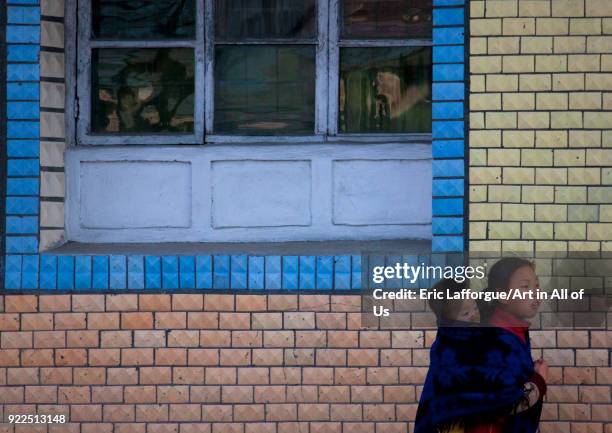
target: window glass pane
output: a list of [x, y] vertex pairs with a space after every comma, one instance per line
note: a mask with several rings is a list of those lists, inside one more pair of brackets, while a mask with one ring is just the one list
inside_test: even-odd
[[215, 57], [215, 100], [214, 131], [221, 134], [225, 133], [259, 135], [314, 134], [315, 90], [315, 47], [300, 45], [269, 46], [257, 45], [241, 45], [239, 46], [217, 46]]
[[340, 132], [349, 133], [426, 133], [431, 131], [431, 47], [394, 47], [392, 48], [342, 48], [340, 54], [339, 125]]
[[215, 0], [216, 40], [264, 39], [269, 38], [314, 38], [316, 33], [316, 13], [315, 0]]
[[195, 34], [195, 0], [92, 0], [92, 7], [93, 36], [97, 38], [110, 39], [144, 39], [155, 38], [159, 39], [172, 38], [193, 38]]
[[389, 39], [420, 38], [432, 39], [432, 0], [343, 0], [342, 5], [343, 20], [342, 33], [342, 38]]
[[192, 132], [194, 127], [194, 52], [189, 48], [137, 49], [94, 49], [92, 55], [92, 133], [141, 133]]

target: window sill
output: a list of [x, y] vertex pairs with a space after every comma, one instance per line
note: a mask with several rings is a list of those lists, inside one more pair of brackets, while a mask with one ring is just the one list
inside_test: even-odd
[[243, 254], [253, 256], [280, 255], [284, 256], [299, 255], [346, 255], [361, 254], [362, 252], [375, 253], [428, 254], [431, 250], [431, 241], [409, 239], [358, 241], [321, 241], [287, 242], [219, 243], [212, 242], [140, 243], [91, 243], [69, 242], [45, 252], [46, 254], [65, 255], [199, 255], [224, 254]]

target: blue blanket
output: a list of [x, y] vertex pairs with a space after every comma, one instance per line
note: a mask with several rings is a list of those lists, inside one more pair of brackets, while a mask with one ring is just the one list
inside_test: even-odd
[[459, 421], [465, 425], [476, 425], [494, 421], [504, 416], [504, 433], [533, 433], [537, 431], [541, 408], [541, 403], [523, 412], [515, 413], [514, 409], [524, 396], [524, 385], [533, 374], [534, 370], [528, 337], [526, 344], [517, 336], [501, 328], [487, 327], [440, 327], [430, 353], [430, 365], [418, 407], [414, 433], [437, 433], [439, 428], [451, 423]]

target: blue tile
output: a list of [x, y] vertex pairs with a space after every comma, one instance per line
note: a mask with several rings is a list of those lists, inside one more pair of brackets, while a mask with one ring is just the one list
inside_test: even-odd
[[57, 256], [43, 254], [40, 257], [40, 289], [53, 289], [57, 288]]
[[146, 256], [144, 260], [145, 264], [145, 289], [162, 289], [161, 274], [161, 257], [157, 256]]
[[465, 130], [464, 132], [465, 126], [463, 121], [432, 121], [432, 137], [435, 139], [443, 139], [464, 138]]
[[144, 256], [140, 255], [131, 255], [127, 257], [127, 283], [128, 289], [145, 289], [145, 275], [144, 260]]
[[69, 290], [74, 289], [74, 256], [58, 256], [58, 276], [57, 281], [58, 289]]
[[7, 22], [10, 24], [40, 24], [40, 7], [29, 7], [9, 6], [7, 9]]
[[434, 8], [433, 15], [433, 22], [434, 26], [441, 26], [464, 25], [464, 8], [452, 8], [446, 9]]
[[463, 157], [465, 150], [465, 144], [464, 140], [434, 140], [432, 146], [432, 152], [433, 158], [442, 158]]
[[21, 178], [7, 178], [7, 194], [13, 196], [32, 196], [39, 197], [39, 179]]
[[125, 289], [127, 284], [126, 256], [122, 255], [110, 255], [109, 266], [110, 270], [109, 279], [109, 288], [114, 290], [117, 289]]
[[213, 261], [211, 256], [208, 255], [204, 256], [196, 256], [196, 287], [204, 289], [211, 289], [213, 286]]
[[6, 255], [5, 258], [5, 266], [4, 285], [5, 289], [21, 289], [22, 264], [22, 255]]
[[432, 234], [437, 235], [459, 234], [463, 234], [463, 218], [444, 218], [436, 217], [432, 219]]
[[280, 256], [265, 256], [265, 289], [282, 289], [282, 260]]
[[38, 57], [40, 52], [39, 45], [14, 45], [12, 44], [7, 46], [7, 62], [36, 62], [40, 59]]
[[[388, 278], [385, 282], [385, 288], [390, 289], [402, 289], [402, 278]], [[403, 261], [403, 256], [399, 255], [389, 255], [386, 261], [385, 266], [389, 266], [394, 267], [398, 264], [402, 267]]]
[[75, 289], [80, 290], [87, 290], [92, 288], [92, 256], [75, 256]]
[[[40, 77], [40, 69], [38, 63], [9, 63], [7, 66], [7, 81], [38, 81]], [[36, 95], [35, 99], [35, 100], [39, 99], [39, 95]], [[20, 100], [27, 99], [22, 96]]]
[[299, 289], [316, 289], [316, 273], [316, 256], [299, 256]]
[[[409, 254], [402, 257], [403, 262], [410, 266], [419, 266], [419, 261], [418, 256], [414, 254]], [[402, 288], [410, 289], [414, 289], [418, 288], [418, 281], [414, 280], [414, 276], [411, 278], [407, 278], [402, 280]]]
[[460, 101], [465, 99], [465, 88], [464, 83], [433, 83], [432, 87], [433, 101], [448, 101], [453, 100]]
[[178, 266], [178, 256], [162, 256], [162, 287], [165, 289], [179, 289]]
[[435, 5], [433, 6], [447, 6], [464, 5], [465, 0], [434, 0], [433, 4]]
[[463, 44], [465, 39], [464, 34], [464, 27], [446, 27], [444, 28], [433, 28], [433, 41], [434, 45], [459, 44]]
[[33, 5], [37, 5], [39, 4], [39, 0], [10, 0], [9, 3], [12, 4], [22, 4]]
[[8, 176], [38, 176], [40, 167], [38, 159], [9, 159], [7, 163], [7, 168]]
[[39, 285], [39, 255], [24, 255], [22, 261], [22, 272], [21, 289], [37, 289]]
[[33, 138], [39, 138], [39, 122], [29, 121], [8, 121], [7, 138], [24, 138], [28, 139]]
[[439, 119], [463, 119], [464, 115], [464, 104], [461, 102], [436, 102], [432, 104], [432, 117], [434, 120]]
[[213, 287], [216, 289], [230, 289], [230, 255], [213, 255]]
[[39, 118], [40, 108], [38, 102], [33, 102], [9, 101], [7, 104], [7, 119], [18, 120], [37, 119]]
[[463, 251], [463, 236], [434, 236], [432, 240], [432, 250], [435, 252], [440, 252], [444, 251], [453, 252], [458, 252]]
[[248, 259], [248, 285], [249, 289], [254, 290], [259, 290], [265, 288], [265, 260], [263, 256], [250, 256]]
[[299, 260], [298, 256], [282, 256], [282, 289], [298, 289], [299, 285], [298, 279], [300, 274], [298, 273], [299, 267]]
[[231, 289], [247, 289], [247, 284], [248, 259], [246, 255], [231, 255], [231, 278], [230, 285]]
[[464, 45], [456, 45], [452, 46], [433, 46], [433, 63], [463, 63], [464, 61], [465, 48]]
[[32, 254], [38, 252], [38, 238], [35, 236], [6, 236], [6, 252], [10, 254]]
[[[40, 91], [39, 88], [39, 83], [7, 83], [7, 100], [38, 100]], [[38, 80], [38, 65], [24, 65], [30, 67], [36, 67], [36, 78], [33, 78], [33, 80]], [[15, 68], [23, 65], [13, 65], [14, 69]], [[21, 78], [16, 78], [17, 81]], [[16, 71], [13, 72], [17, 73]], [[7, 75], [8, 78], [8, 72]]]
[[362, 283], [361, 285], [362, 275], [362, 261], [360, 255], [352, 255], [351, 258], [351, 289], [361, 289]]
[[339, 290], [351, 290], [351, 256], [344, 255], [342, 256], [335, 256], [334, 259], [335, 262], [334, 267], [334, 289]]
[[194, 289], [196, 286], [196, 279], [195, 256], [179, 256], [179, 282], [180, 288], [185, 289]]
[[38, 140], [8, 140], [7, 145], [7, 153], [8, 157], [38, 157], [39, 153], [40, 145]]
[[434, 178], [439, 177], [460, 177], [464, 176], [464, 172], [465, 168], [463, 159], [451, 159], [447, 160], [441, 159], [437, 159], [432, 161], [432, 173]]
[[7, 216], [6, 219], [6, 234], [38, 234], [38, 217], [29, 217]]
[[92, 259], [92, 289], [109, 289], [109, 256], [94, 256]]
[[463, 179], [434, 179], [432, 187], [432, 195], [435, 197], [443, 196], [447, 197], [452, 196], [464, 196], [465, 184]]
[[38, 205], [39, 203], [38, 198], [22, 197], [6, 197], [6, 214], [13, 215], [38, 215]]
[[440, 199], [434, 198], [432, 201], [433, 216], [438, 216], [459, 215], [463, 215], [463, 199], [459, 198], [454, 198]]
[[323, 290], [329, 290], [333, 289], [334, 283], [334, 256], [318, 256], [316, 266], [316, 288]]
[[6, 30], [6, 39], [7, 43], [40, 43], [40, 26], [11, 25], [7, 25]]
[[465, 69], [463, 64], [434, 64], [433, 67], [433, 82], [464, 81], [464, 73]]

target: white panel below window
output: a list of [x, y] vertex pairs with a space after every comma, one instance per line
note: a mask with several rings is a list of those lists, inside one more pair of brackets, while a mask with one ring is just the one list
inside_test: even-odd
[[105, 147], [97, 146], [69, 148], [66, 153], [66, 220], [67, 238], [71, 241], [87, 243], [207, 242], [269, 242], [347, 240], [431, 239], [431, 146], [424, 144], [391, 143], [387, 144], [310, 143], [298, 144], [276, 144], [239, 145]]
[[79, 196], [80, 224], [82, 228], [97, 229], [125, 229], [167, 227], [183, 228], [191, 226], [191, 168], [189, 163], [167, 162], [121, 161], [123, 162], [85, 162], [80, 164], [80, 192]]

